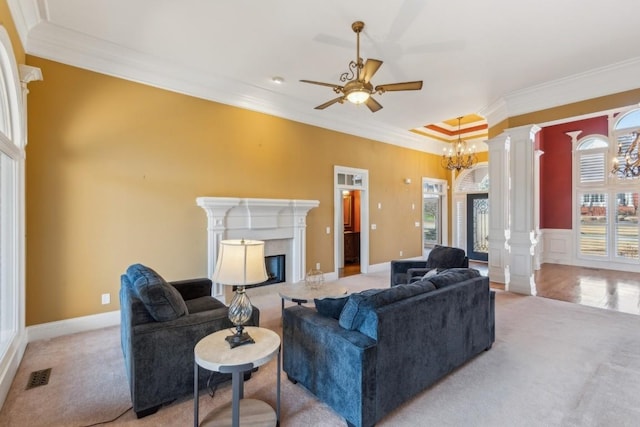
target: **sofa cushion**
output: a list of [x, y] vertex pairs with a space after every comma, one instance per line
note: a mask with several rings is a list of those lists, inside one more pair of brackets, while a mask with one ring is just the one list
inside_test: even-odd
[[435, 275], [428, 278], [427, 280], [431, 282], [435, 287], [439, 289], [446, 286], [480, 276], [480, 272], [478, 270], [471, 268], [452, 268], [443, 271]]
[[341, 313], [346, 303], [347, 303], [348, 297], [341, 297], [337, 298], [332, 298], [314, 299], [315, 306], [318, 313], [324, 316], [329, 317], [336, 319], [336, 320], [340, 318]]
[[358, 330], [362, 325], [366, 317], [370, 315], [376, 308], [435, 289], [434, 285], [426, 280], [415, 282], [415, 283], [399, 285], [383, 289], [371, 289], [350, 295], [339, 317], [339, 323], [341, 327], [351, 330]]
[[187, 307], [179, 292], [165, 281], [160, 275], [150, 268], [140, 264], [134, 264], [128, 268], [126, 274], [135, 292], [146, 308], [151, 316], [157, 321], [166, 321], [176, 319], [189, 313]]
[[225, 304], [224, 304], [215, 298], [210, 296], [202, 296], [202, 297], [190, 299], [185, 301], [186, 306], [189, 314], [199, 313], [200, 312], [213, 310], [221, 308], [226, 308]]

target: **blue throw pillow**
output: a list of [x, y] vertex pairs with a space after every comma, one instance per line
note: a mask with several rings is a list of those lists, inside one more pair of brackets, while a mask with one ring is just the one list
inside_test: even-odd
[[366, 305], [368, 301], [368, 297], [372, 296], [385, 290], [386, 289], [369, 289], [349, 296], [339, 318], [339, 325], [344, 328], [350, 330], [357, 330], [364, 320], [368, 308]]
[[343, 328], [351, 330], [358, 330], [361, 326], [369, 314], [376, 308], [420, 294], [434, 290], [436, 287], [427, 280], [423, 280], [419, 282], [399, 285], [383, 289], [370, 289], [350, 296], [340, 315], [339, 323]]
[[335, 320], [339, 319], [344, 306], [347, 303], [348, 297], [342, 297], [338, 298], [332, 298], [314, 299], [315, 306], [318, 313], [324, 316], [334, 318]]
[[188, 314], [188, 309], [181, 295], [174, 287], [170, 285], [157, 273], [153, 270], [141, 264], [134, 264], [128, 268], [126, 274], [138, 297], [142, 302], [152, 317], [157, 321], [166, 321], [176, 319], [184, 315]]

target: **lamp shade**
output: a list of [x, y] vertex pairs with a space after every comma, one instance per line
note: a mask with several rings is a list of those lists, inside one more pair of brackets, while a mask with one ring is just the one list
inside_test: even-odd
[[259, 240], [224, 240], [220, 242], [219, 252], [213, 279], [214, 282], [228, 285], [239, 285], [241, 286], [262, 283], [268, 279], [265, 266], [264, 253], [264, 242]]

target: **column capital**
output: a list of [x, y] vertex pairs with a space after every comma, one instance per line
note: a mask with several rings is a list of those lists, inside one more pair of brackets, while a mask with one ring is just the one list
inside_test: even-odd
[[513, 128], [505, 129], [503, 133], [516, 140], [527, 139], [533, 142], [536, 134], [541, 130], [541, 127], [535, 124], [526, 125]]
[[18, 67], [19, 69], [19, 75], [21, 83], [25, 85], [33, 81], [39, 81], [43, 80], [43, 76], [40, 68], [26, 65], [20, 63]]

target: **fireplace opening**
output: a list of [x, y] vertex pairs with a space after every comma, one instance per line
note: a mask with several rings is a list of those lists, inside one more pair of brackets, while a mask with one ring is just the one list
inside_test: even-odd
[[[246, 288], [253, 288], [268, 285], [284, 282], [286, 281], [285, 272], [285, 254], [279, 254], [281, 255], [265, 256], [265, 266], [267, 274], [268, 279], [261, 283], [246, 286]], [[235, 291], [235, 285], [234, 288]]]

